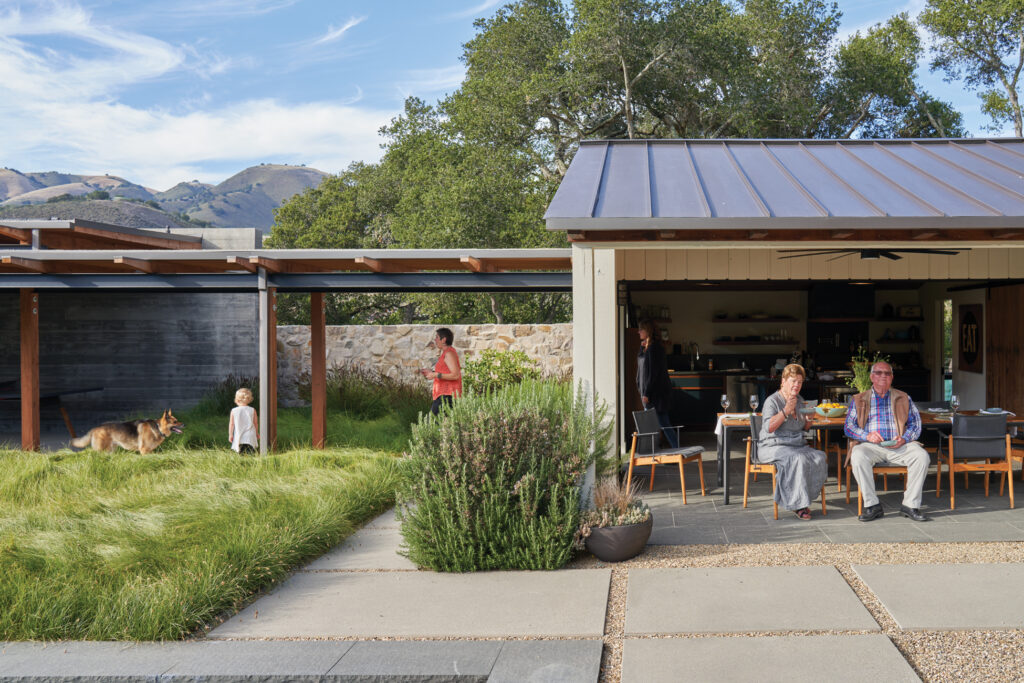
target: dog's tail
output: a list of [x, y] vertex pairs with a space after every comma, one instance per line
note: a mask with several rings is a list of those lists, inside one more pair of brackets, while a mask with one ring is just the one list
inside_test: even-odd
[[71, 439], [70, 443], [73, 447], [80, 448], [84, 448], [89, 446], [91, 442], [91, 430], [80, 437]]

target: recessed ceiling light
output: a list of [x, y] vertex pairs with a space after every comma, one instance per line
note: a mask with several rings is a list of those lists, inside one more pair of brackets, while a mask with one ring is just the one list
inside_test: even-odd
[[866, 281], [853, 281], [848, 284], [853, 285], [872, 285], [873, 283], [874, 282]]

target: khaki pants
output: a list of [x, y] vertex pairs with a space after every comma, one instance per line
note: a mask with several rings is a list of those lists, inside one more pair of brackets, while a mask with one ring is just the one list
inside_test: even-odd
[[920, 508], [924, 482], [930, 463], [930, 456], [919, 442], [910, 442], [899, 448], [888, 448], [867, 442], [861, 442], [853, 447], [850, 456], [851, 467], [862, 495], [864, 507], [876, 505], [879, 500], [875, 490], [875, 483], [872, 467], [878, 464], [886, 463], [896, 466], [904, 466], [908, 468], [908, 478], [902, 504], [909, 508]]

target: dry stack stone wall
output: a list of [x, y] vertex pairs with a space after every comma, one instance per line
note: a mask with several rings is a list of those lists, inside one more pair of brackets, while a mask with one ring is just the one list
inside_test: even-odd
[[[428, 383], [416, 373], [418, 368], [432, 367], [437, 358], [437, 351], [430, 345], [438, 325], [390, 325], [382, 326], [355, 325], [351, 326], [328, 326], [326, 332], [327, 368], [354, 365], [379, 368], [385, 375], [413, 383]], [[521, 350], [538, 362], [545, 377], [572, 373], [572, 323], [559, 324], [459, 325], [449, 326], [454, 335], [454, 345], [463, 361], [473, 358], [484, 349]], [[308, 326], [278, 326], [277, 333], [279, 399], [284, 406], [300, 403], [296, 384], [301, 376], [310, 372], [310, 332]]]

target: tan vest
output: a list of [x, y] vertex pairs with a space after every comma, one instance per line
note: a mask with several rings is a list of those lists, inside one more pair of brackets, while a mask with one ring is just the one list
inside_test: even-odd
[[[909, 414], [909, 396], [904, 392], [890, 387], [889, 392], [892, 410], [897, 424], [897, 434], [902, 435], [905, 430]], [[868, 419], [871, 406], [871, 400], [873, 389], [868, 390], [855, 395], [853, 399], [857, 414], [858, 427], [864, 429]]]

